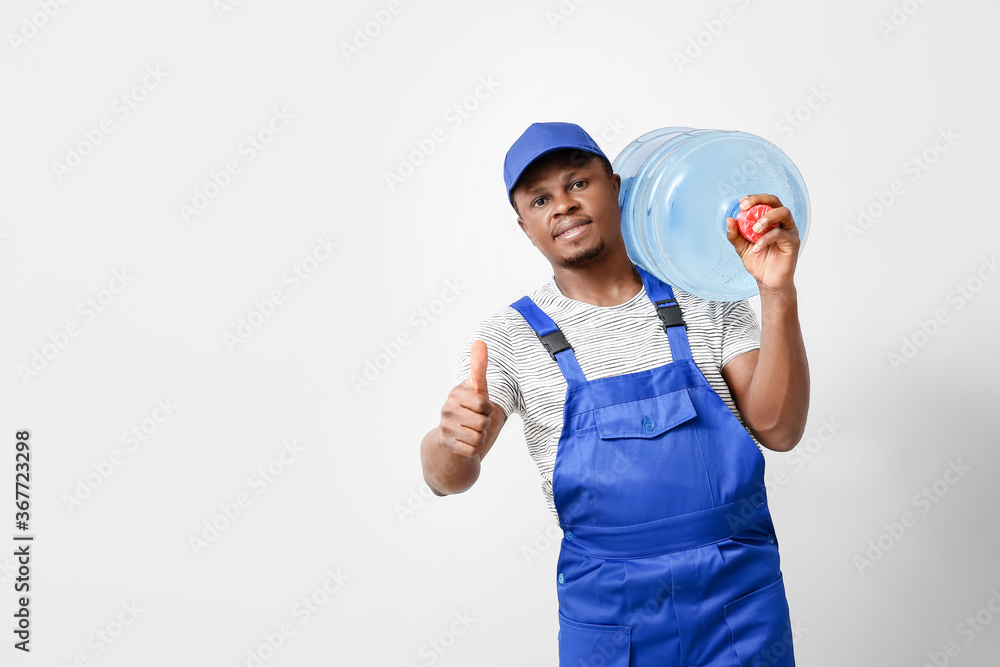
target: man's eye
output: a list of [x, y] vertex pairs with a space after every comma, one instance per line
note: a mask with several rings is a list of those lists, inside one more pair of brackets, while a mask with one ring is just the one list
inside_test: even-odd
[[541, 206], [544, 202], [545, 201], [543, 197], [538, 198], [532, 202], [532, 206], [535, 207]]
[[586, 181], [582, 180], [578, 180], [573, 183], [572, 186], [573, 187], [577, 188], [582, 187], [586, 185]]

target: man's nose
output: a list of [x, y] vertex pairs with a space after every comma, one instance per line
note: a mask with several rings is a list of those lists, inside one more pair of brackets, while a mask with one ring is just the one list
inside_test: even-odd
[[554, 212], [559, 213], [566, 213], [571, 212], [579, 206], [579, 202], [573, 194], [574, 193], [564, 192], [553, 196], [553, 204]]

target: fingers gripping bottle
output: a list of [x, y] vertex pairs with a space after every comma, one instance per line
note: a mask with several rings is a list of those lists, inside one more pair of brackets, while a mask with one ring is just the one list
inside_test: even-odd
[[790, 210], [800, 236], [800, 252], [805, 245], [810, 212], [808, 192], [798, 169], [778, 147], [757, 135], [736, 131], [666, 127], [647, 133], [629, 144], [614, 161], [614, 171], [623, 178], [619, 199], [622, 215], [622, 232], [630, 259], [662, 280], [692, 294], [714, 301], [731, 301], [749, 298], [758, 293], [756, 281], [748, 272], [726, 236], [726, 217], [738, 217], [740, 196], [763, 193], [773, 194]]

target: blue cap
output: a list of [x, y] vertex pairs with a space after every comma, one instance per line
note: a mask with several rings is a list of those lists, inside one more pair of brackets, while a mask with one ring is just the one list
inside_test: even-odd
[[504, 165], [504, 178], [508, 194], [508, 199], [512, 200], [511, 192], [518, 179], [531, 163], [545, 154], [562, 149], [579, 149], [608, 159], [590, 135], [579, 126], [571, 123], [555, 122], [534, 123], [515, 141], [506, 154]]

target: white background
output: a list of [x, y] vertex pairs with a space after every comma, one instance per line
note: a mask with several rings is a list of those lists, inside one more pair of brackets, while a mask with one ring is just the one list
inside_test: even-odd
[[[546, 281], [551, 268], [520, 232], [505, 198], [500, 168], [508, 145], [533, 121], [564, 120], [587, 127], [611, 158], [639, 134], [667, 125], [744, 130], [773, 140], [795, 161], [811, 190], [812, 226], [796, 277], [812, 382], [810, 417], [803, 442], [792, 453], [766, 456], [770, 494], [800, 665], [921, 664], [985, 665], [998, 653], [1000, 594], [995, 334], [1000, 286], [993, 260], [1000, 244], [995, 218], [998, 5], [990, 2], [792, 2], [410, 2], [319, 3], [248, 0], [228, 11], [210, 0], [153, 3], [15, 0], [2, 9], [0, 212], [0, 518], [0, 606], [8, 628], [14, 608], [14, 448], [16, 430], [31, 431], [31, 654], [16, 651], [5, 628], [1, 663], [29, 665], [553, 665], [556, 661], [555, 532], [516, 417], [509, 422], [469, 493], [430, 498], [420, 472], [419, 441], [436, 424], [462, 346], [480, 321]], [[211, 185], [230, 160], [240, 169], [223, 188]], [[253, 312], [276, 289], [281, 299], [267, 318]], [[286, 279], [294, 265], [314, 270], [304, 282]], [[269, 141], [248, 161], [248, 136]], [[241, 320], [259, 323], [233, 344]], [[301, 450], [275, 464], [287, 440]], [[951, 463], [968, 470], [943, 481]], [[859, 227], [859, 208], [878, 214]], [[271, 483], [253, 476], [271, 463]], [[122, 440], [135, 427], [145, 440]]]

